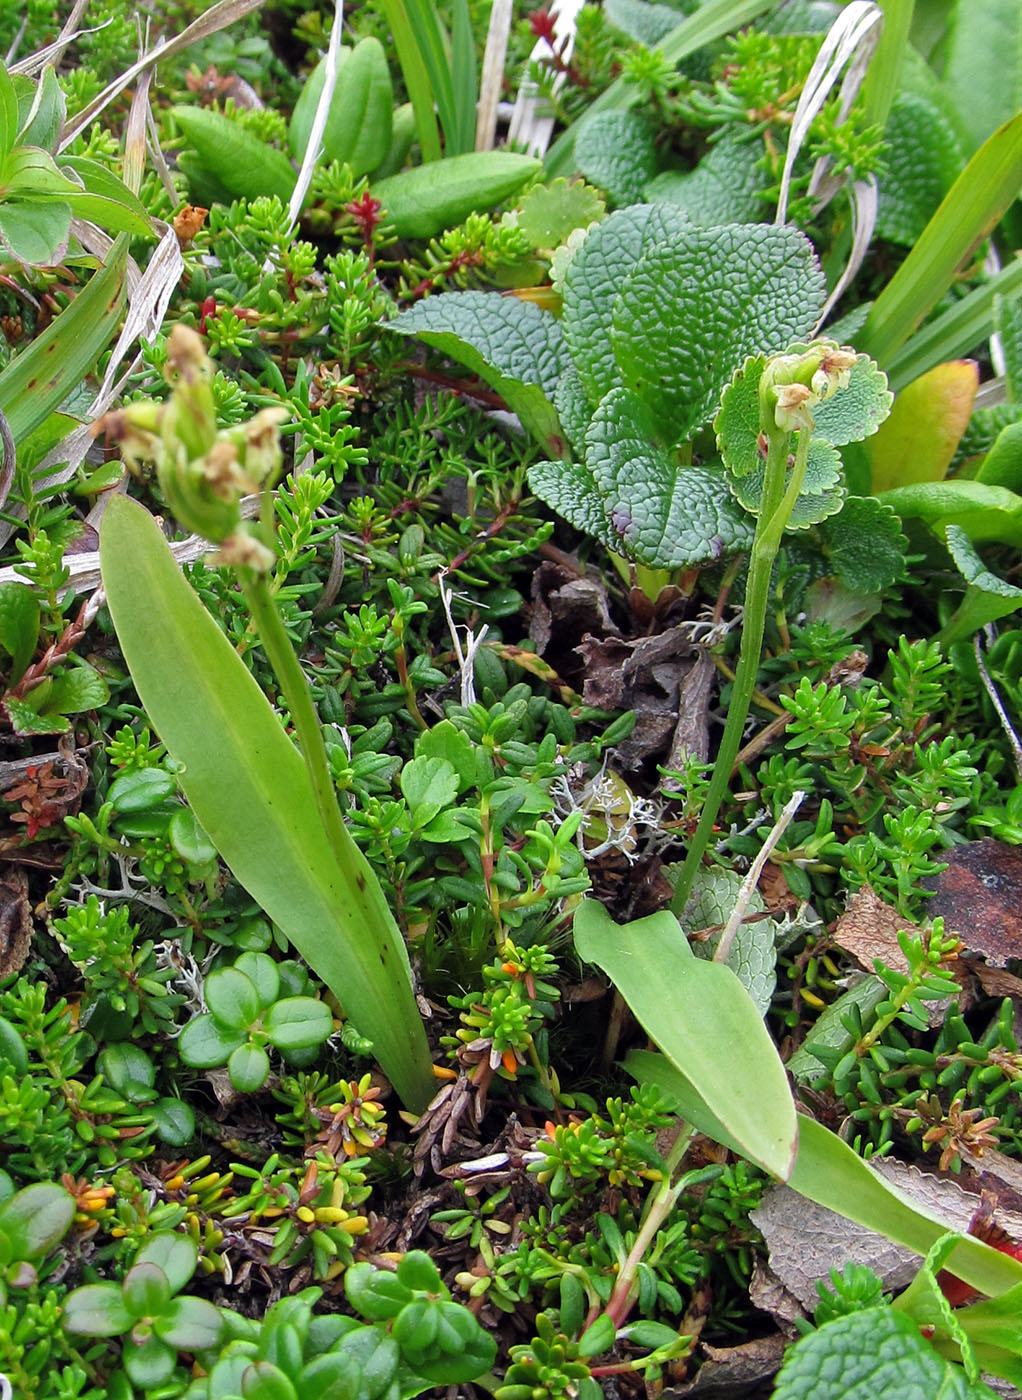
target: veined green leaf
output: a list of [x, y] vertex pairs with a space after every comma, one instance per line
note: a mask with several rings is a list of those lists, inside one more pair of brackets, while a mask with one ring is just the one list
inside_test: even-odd
[[126, 234], [120, 236], [111, 249], [104, 266], [96, 272], [71, 304], [45, 330], [0, 373], [0, 408], [6, 414], [15, 442], [19, 443], [41, 424], [93, 368], [95, 362], [116, 331], [122, 313], [128, 245]]
[[782, 1063], [757, 1008], [734, 973], [723, 964], [695, 959], [675, 916], [665, 912], [618, 927], [599, 903], [587, 898], [574, 916], [575, 945], [581, 957], [600, 966], [612, 980], [648, 1034], [661, 1048], [687, 1091], [679, 1110], [700, 1130], [727, 1143], [774, 1175], [785, 1180], [792, 1169], [798, 1138], [796, 1114]]
[[249, 672], [182, 576], [155, 522], [138, 504], [120, 496], [109, 505], [100, 534], [103, 586], [122, 648], [143, 704], [163, 742], [184, 767], [179, 781], [197, 817], [231, 870], [340, 1000], [355, 1026], [373, 1042], [375, 1053], [405, 1103], [420, 1110], [433, 1093], [429, 1051], [413, 992], [406, 949], [379, 885], [353, 841], [335, 851], [319, 820], [313, 788], [304, 762]]
[[987, 236], [1017, 197], [1022, 183], [1022, 111], [990, 136], [969, 162], [904, 262], [874, 303], [858, 340], [858, 346], [885, 367], [916, 327], [947, 292], [960, 265], [980, 240]]

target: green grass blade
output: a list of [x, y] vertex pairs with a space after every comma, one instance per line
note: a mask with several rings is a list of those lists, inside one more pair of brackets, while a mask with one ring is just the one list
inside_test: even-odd
[[438, 126], [434, 107], [434, 95], [428, 69], [416, 40], [403, 0], [378, 0], [380, 9], [389, 26], [408, 93], [414, 110], [422, 160], [426, 163], [441, 159], [442, 151]]
[[885, 128], [898, 85], [914, 15], [914, 0], [879, 0], [884, 17], [882, 34], [876, 51], [871, 61], [863, 86], [864, 122]]
[[445, 136], [445, 154], [457, 154], [451, 147], [457, 139], [457, 116], [452, 76], [446, 35], [441, 26], [432, 0], [404, 0], [409, 22], [428, 74], [436, 104], [439, 120]]
[[98, 358], [114, 336], [120, 322], [124, 306], [128, 240], [124, 234], [114, 242], [104, 266], [96, 272], [70, 305], [0, 373], [0, 407], [6, 416], [16, 444], [23, 440], [54, 411], [93, 369]]
[[945, 312], [911, 336], [891, 358], [887, 370], [890, 387], [896, 392], [935, 366], [972, 351], [991, 335], [994, 328], [994, 302], [998, 295], [1010, 300], [1022, 294], [1022, 258], [1017, 258], [982, 286], [969, 293]]
[[875, 302], [856, 342], [858, 348], [871, 355], [884, 368], [950, 287], [957, 270], [978, 243], [990, 233], [1019, 194], [1022, 183], [1022, 112], [992, 135], [968, 163], [904, 262]]
[[450, 65], [457, 132], [457, 151], [453, 151], [448, 143], [448, 153], [466, 153], [474, 150], [477, 105], [478, 100], [477, 57], [468, 0], [454, 0], [454, 13], [451, 42], [451, 60]]
[[185, 766], [179, 780], [191, 806], [230, 869], [340, 1001], [355, 1026], [372, 1041], [377, 1058], [407, 1106], [420, 1111], [434, 1092], [429, 1050], [414, 997], [406, 948], [378, 884], [351, 838], [345, 850], [334, 850], [318, 817], [312, 785], [303, 761], [250, 673], [181, 574], [153, 518], [127, 497], [114, 497], [103, 519], [100, 544], [103, 585], [122, 649], [144, 707], [170, 753]]
[[[706, 0], [695, 13], [685, 19], [658, 44], [657, 48], [669, 62], [676, 63], [704, 46], [750, 22], [770, 6], [773, 0]], [[544, 165], [548, 178], [574, 174], [573, 156], [575, 141], [593, 115], [601, 111], [629, 109], [639, 98], [639, 89], [618, 78], [553, 145], [545, 158]]]

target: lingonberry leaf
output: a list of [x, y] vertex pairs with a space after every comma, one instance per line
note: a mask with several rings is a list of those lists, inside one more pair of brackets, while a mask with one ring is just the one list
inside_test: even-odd
[[426, 298], [388, 323], [388, 329], [403, 335], [415, 336], [459, 362], [496, 391], [546, 450], [555, 451], [561, 428], [551, 402], [556, 384], [568, 360], [560, 321], [530, 302], [479, 291], [451, 292]]
[[280, 976], [277, 962], [265, 953], [256, 951], [246, 951], [239, 956], [234, 965], [235, 970], [245, 975], [255, 987], [260, 1007], [265, 1008], [271, 1006], [277, 999], [280, 993]]
[[612, 351], [625, 384], [650, 406], [665, 436], [675, 441], [687, 438], [708, 420], [735, 366], [754, 353], [775, 351], [808, 336], [822, 308], [825, 290], [823, 275], [809, 241], [797, 229], [758, 225], [727, 225], [711, 229], [688, 228], [684, 237], [660, 241], [646, 250], [625, 278], [613, 305]]

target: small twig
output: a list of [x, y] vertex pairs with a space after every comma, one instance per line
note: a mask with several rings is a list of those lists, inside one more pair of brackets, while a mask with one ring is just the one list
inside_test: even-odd
[[513, 0], [494, 0], [490, 17], [482, 68], [475, 140], [475, 151], [490, 150], [494, 144], [498, 114], [498, 107], [503, 80], [506, 54], [512, 20]]
[[1022, 744], [1012, 725], [992, 679], [986, 669], [983, 657], [980, 635], [977, 631], [973, 639], [974, 652], [980, 676], [989, 697], [1010, 745], [1019, 781], [1022, 782]]
[[807, 794], [803, 791], [796, 791], [786, 805], [755, 859], [741, 886], [736, 903], [715, 951], [713, 961], [726, 963], [736, 934], [743, 921], [747, 908], [766, 862], [776, 845], [796, 814]]

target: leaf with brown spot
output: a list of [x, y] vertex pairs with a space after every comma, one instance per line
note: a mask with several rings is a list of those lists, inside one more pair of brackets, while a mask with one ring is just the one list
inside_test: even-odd
[[852, 956], [869, 972], [874, 972], [874, 961], [879, 958], [889, 969], [902, 973], [908, 973], [908, 962], [898, 943], [897, 937], [898, 931], [916, 932], [916, 927], [880, 898], [867, 883], [853, 894], [845, 911], [836, 922], [832, 935], [837, 945]]
[[28, 880], [26, 872], [18, 865], [4, 861], [0, 875], [0, 980], [19, 972], [27, 959], [33, 928], [28, 892]]

